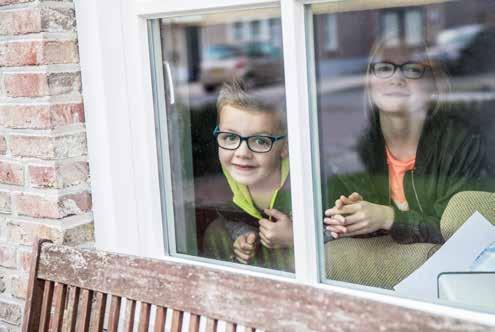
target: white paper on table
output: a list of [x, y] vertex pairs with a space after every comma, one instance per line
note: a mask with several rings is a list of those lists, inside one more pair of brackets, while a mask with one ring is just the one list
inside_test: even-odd
[[394, 287], [394, 288], [400, 295], [430, 299], [437, 299], [437, 278], [440, 273], [445, 272], [452, 272], [469, 271], [471, 265], [481, 252], [495, 240], [495, 226], [490, 223], [485, 217], [476, 211], [452, 236], [441, 248], [420, 267], [410, 275]]

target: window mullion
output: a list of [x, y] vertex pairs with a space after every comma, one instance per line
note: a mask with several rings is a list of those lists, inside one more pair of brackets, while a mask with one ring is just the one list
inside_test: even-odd
[[281, 5], [284, 51], [285, 57], [285, 71], [289, 144], [291, 162], [290, 166], [291, 176], [291, 183], [294, 241], [296, 276], [297, 280], [307, 283], [315, 283], [319, 281], [318, 270], [316, 220], [315, 190], [319, 190], [315, 185], [312, 174], [313, 164], [311, 142], [311, 118], [308, 109], [309, 103], [306, 42], [304, 18], [305, 13], [303, 4], [297, 1], [281, 1]]

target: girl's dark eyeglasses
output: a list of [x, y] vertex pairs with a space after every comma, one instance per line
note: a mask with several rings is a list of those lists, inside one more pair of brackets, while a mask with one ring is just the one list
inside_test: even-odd
[[430, 69], [431, 67], [427, 65], [415, 62], [409, 62], [398, 65], [390, 62], [377, 62], [371, 64], [371, 70], [373, 74], [377, 77], [382, 79], [386, 79], [392, 77], [398, 68], [406, 78], [411, 79], [418, 79], [422, 77], [426, 69]]
[[235, 150], [239, 148], [243, 141], [246, 141], [248, 147], [252, 152], [259, 153], [265, 153], [270, 152], [272, 148], [274, 143], [279, 140], [286, 138], [286, 135], [280, 136], [257, 135], [249, 136], [241, 136], [235, 133], [229, 132], [223, 132], [219, 130], [218, 125], [213, 132], [214, 137], [216, 138], [216, 142], [219, 147], [228, 150]]

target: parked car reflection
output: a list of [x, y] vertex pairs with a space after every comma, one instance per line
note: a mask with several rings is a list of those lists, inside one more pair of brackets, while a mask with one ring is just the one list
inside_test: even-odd
[[472, 24], [445, 30], [439, 33], [437, 37], [437, 45], [430, 50], [430, 56], [434, 59], [444, 63], [450, 74], [459, 75], [478, 74], [494, 68], [495, 61], [492, 55], [495, 50], [495, 27], [489, 27], [478, 24]]
[[242, 79], [248, 87], [252, 87], [264, 84], [281, 81], [283, 77], [283, 62], [281, 49], [266, 42], [252, 42], [240, 46], [225, 44], [219, 44], [213, 45], [207, 48], [203, 56], [203, 60], [201, 64], [201, 83], [205, 91], [210, 92], [226, 81], [236, 78]]

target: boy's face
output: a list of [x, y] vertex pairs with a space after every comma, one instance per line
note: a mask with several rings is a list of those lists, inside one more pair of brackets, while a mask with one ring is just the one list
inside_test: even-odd
[[[272, 149], [266, 153], [257, 153], [250, 150], [244, 140], [236, 150], [227, 150], [219, 147], [219, 159], [221, 164], [238, 183], [246, 185], [249, 187], [274, 183], [280, 179], [280, 164], [282, 159], [288, 156], [287, 140], [280, 140], [273, 143]], [[278, 124], [277, 115], [272, 113], [252, 111], [247, 111], [233, 106], [227, 105], [222, 108], [220, 115], [219, 124], [220, 131], [235, 133], [242, 136], [265, 135], [274, 136], [278, 136], [282, 134], [278, 128]]]

